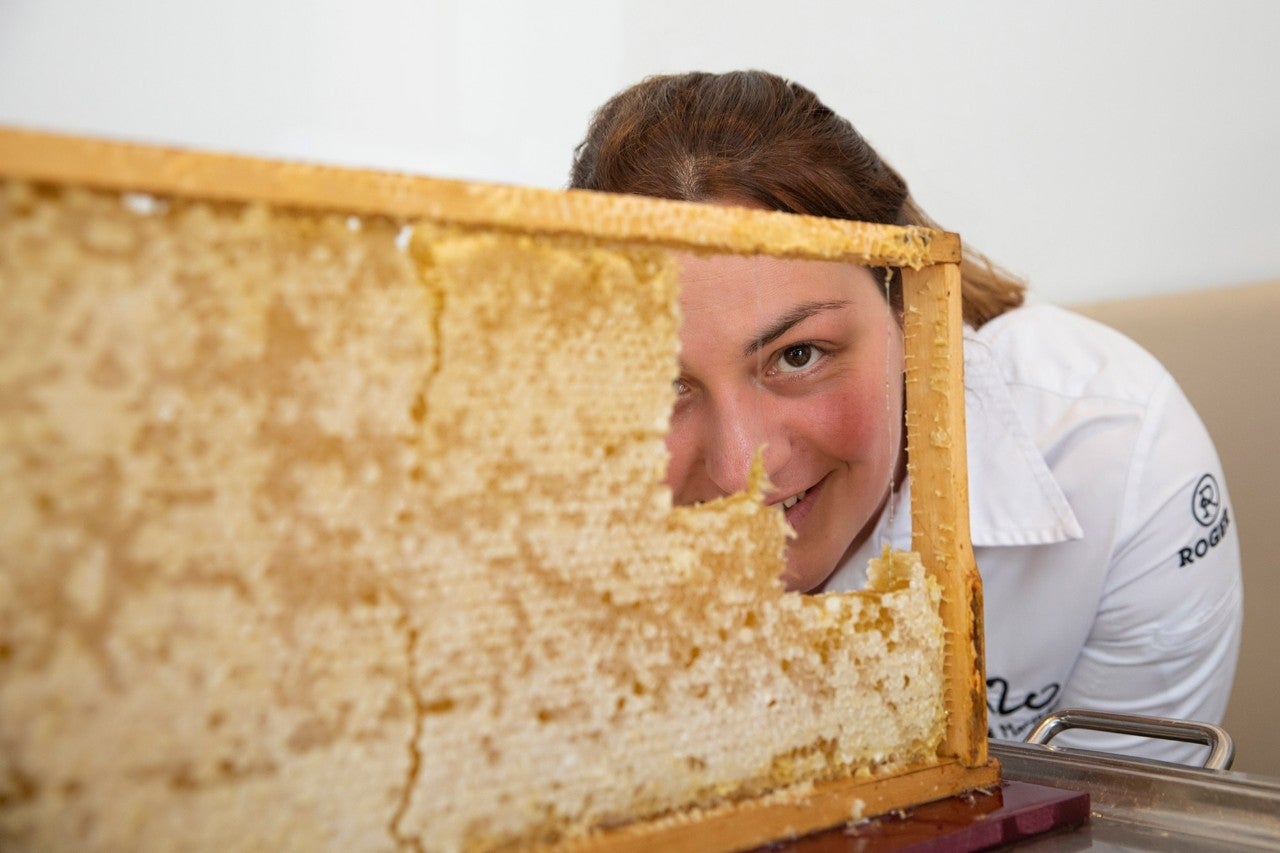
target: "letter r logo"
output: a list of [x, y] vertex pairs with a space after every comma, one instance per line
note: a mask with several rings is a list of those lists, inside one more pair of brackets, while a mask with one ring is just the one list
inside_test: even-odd
[[1210, 474], [1205, 474], [1200, 479], [1193, 490], [1191, 507], [1193, 516], [1203, 526], [1207, 527], [1213, 525], [1218, 519], [1221, 509], [1221, 497], [1218, 485], [1215, 478]]

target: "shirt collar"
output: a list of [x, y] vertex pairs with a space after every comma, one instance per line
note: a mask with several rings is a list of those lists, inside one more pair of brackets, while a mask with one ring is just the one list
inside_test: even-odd
[[988, 347], [972, 330], [966, 327], [964, 351], [966, 415], [971, 541], [974, 546], [1017, 546], [1049, 544], [1082, 538], [1084, 532], [1042, 453], [1024, 427], [1013, 400]]

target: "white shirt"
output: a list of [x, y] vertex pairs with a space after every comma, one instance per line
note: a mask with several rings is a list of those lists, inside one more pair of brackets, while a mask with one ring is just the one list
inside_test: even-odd
[[[984, 587], [989, 730], [994, 739], [1021, 740], [1048, 712], [1069, 707], [1220, 722], [1233, 680], [1242, 622], [1239, 546], [1221, 465], [1205, 427], [1169, 373], [1138, 345], [1096, 322], [1052, 306], [1026, 306], [997, 317], [978, 330], [966, 329], [964, 352], [971, 536]], [[825, 588], [831, 591], [861, 588], [868, 559], [885, 543], [910, 548], [909, 482], [862, 549], [839, 568]], [[1068, 731], [1052, 742], [1195, 764], [1206, 750], [1192, 744]]]

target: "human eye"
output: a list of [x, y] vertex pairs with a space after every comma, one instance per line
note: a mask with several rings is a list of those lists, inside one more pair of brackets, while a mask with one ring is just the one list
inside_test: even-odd
[[823, 356], [823, 350], [811, 343], [803, 342], [790, 345], [782, 349], [775, 358], [774, 369], [781, 373], [796, 373], [804, 371], [812, 367]]

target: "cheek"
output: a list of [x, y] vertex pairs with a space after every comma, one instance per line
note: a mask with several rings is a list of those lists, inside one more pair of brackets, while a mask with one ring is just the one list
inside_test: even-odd
[[878, 376], [873, 380], [850, 381], [843, 387], [817, 400], [802, 422], [805, 436], [825, 455], [848, 462], [879, 465], [889, 464], [895, 457], [901, 440], [901, 394]]

